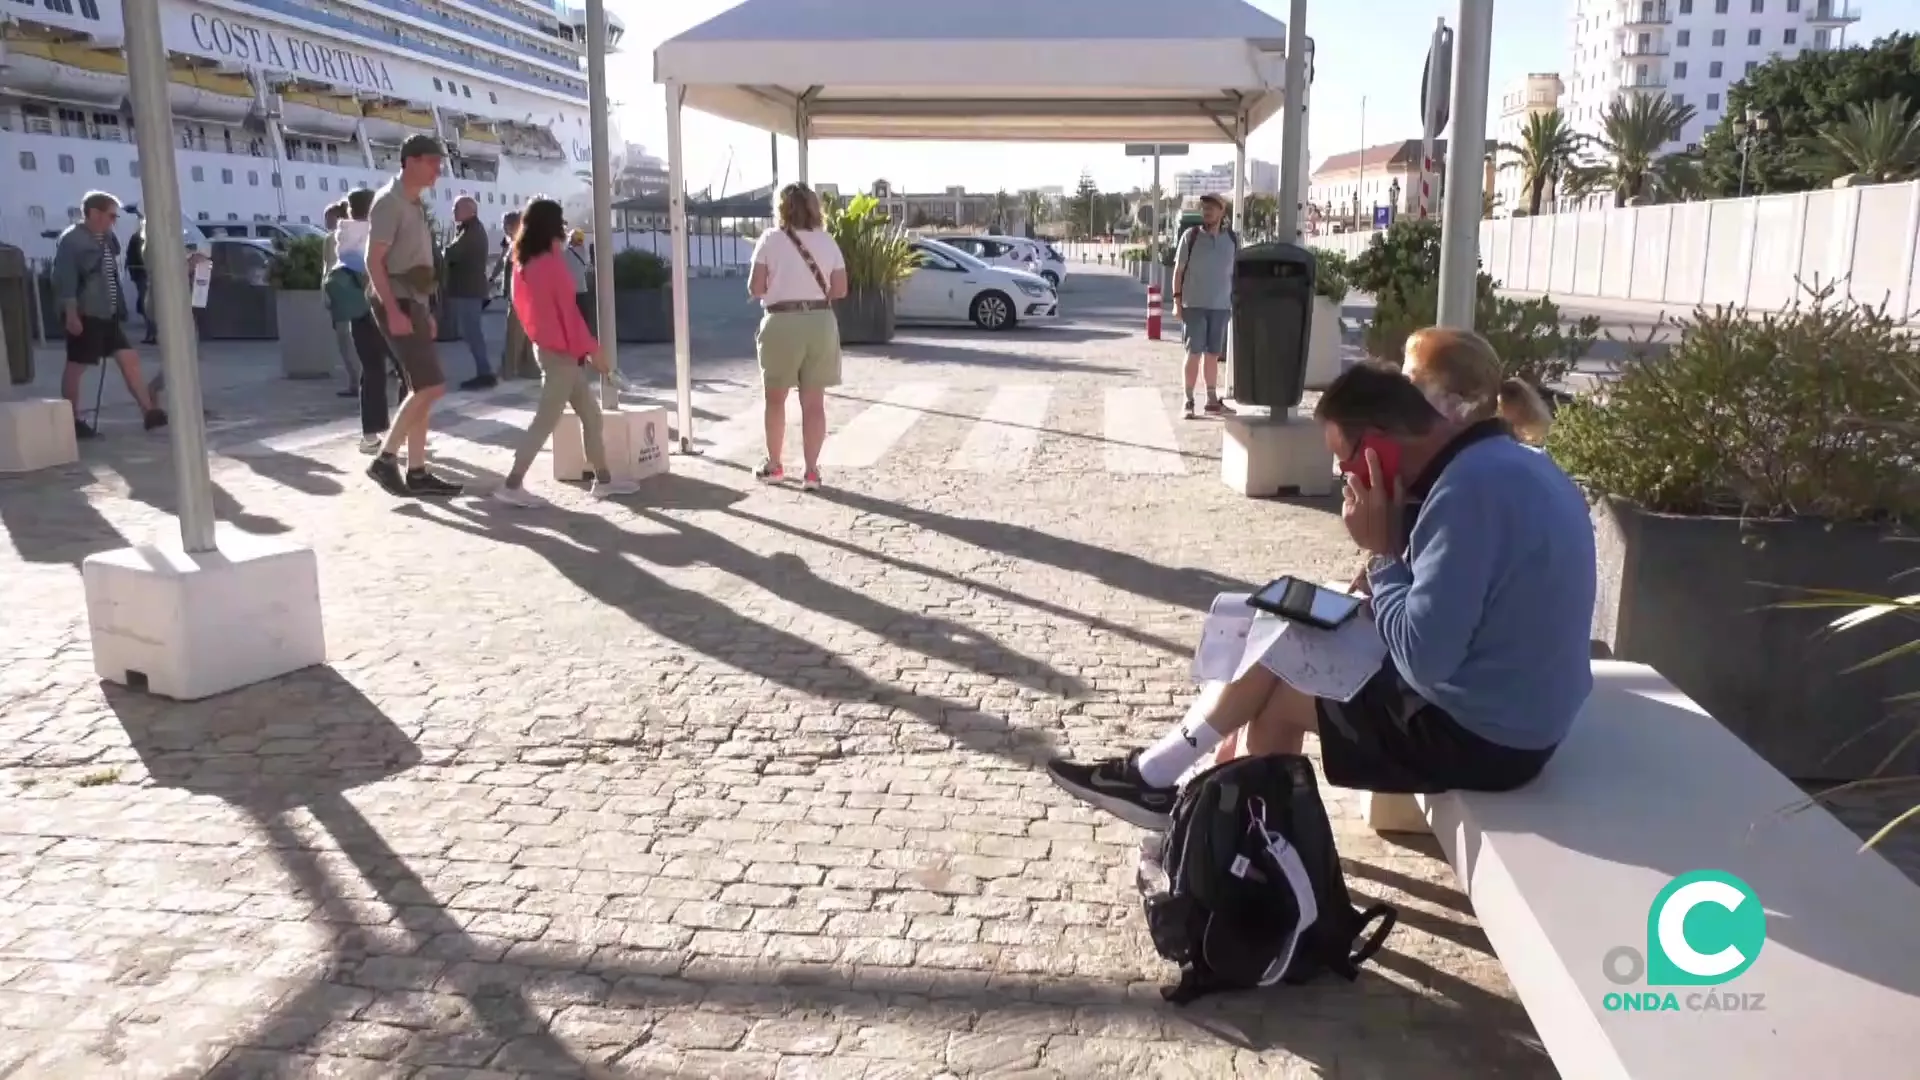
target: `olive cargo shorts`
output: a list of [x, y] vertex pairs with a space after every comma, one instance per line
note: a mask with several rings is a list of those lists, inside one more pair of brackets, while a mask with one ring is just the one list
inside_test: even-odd
[[764, 389], [771, 391], [795, 389], [822, 390], [839, 385], [841, 378], [841, 352], [836, 314], [830, 310], [765, 313], [755, 336]]

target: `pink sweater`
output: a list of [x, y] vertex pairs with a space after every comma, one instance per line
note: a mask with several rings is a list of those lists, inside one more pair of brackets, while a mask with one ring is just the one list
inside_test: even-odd
[[562, 260], [563, 256], [555, 249], [523, 265], [516, 263], [512, 272], [512, 299], [514, 310], [530, 340], [538, 347], [576, 358], [584, 363], [598, 351], [598, 345], [579, 310], [572, 277]]

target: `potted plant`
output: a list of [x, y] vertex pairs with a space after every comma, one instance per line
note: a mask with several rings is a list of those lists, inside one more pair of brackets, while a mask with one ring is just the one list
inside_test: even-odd
[[317, 236], [298, 236], [279, 245], [270, 268], [270, 282], [274, 290], [277, 333], [281, 346], [283, 373], [293, 379], [316, 379], [332, 377], [341, 362], [322, 287], [324, 240]]
[[894, 309], [897, 290], [913, 270], [913, 251], [904, 234], [893, 225], [872, 196], [862, 194], [844, 205], [828, 206], [826, 228], [839, 247], [847, 266], [849, 295], [833, 304], [843, 344], [872, 344], [890, 341], [894, 332]]
[[1643, 356], [1622, 368], [1618, 378], [1560, 408], [1547, 449], [1591, 493], [1601, 567], [1593, 633], [1621, 659], [1649, 663], [1783, 773], [1800, 780], [1860, 779], [1883, 769], [1920, 770], [1920, 744], [1888, 724], [1887, 700], [1912, 685], [1912, 662], [1863, 666], [1863, 662], [1904, 644], [1893, 619], [1872, 621], [1847, 634], [1825, 635], [1819, 616], [1779, 601], [1814, 588], [1880, 596], [1912, 565], [1912, 547], [1887, 541], [1906, 535], [1920, 512], [1919, 445], [1912, 419], [1920, 414], [1920, 383], [1912, 379], [1918, 346], [1882, 311], [1834, 301], [1829, 287], [1783, 314], [1753, 318], [1730, 308], [1697, 311], [1667, 352]]
[[673, 341], [672, 295], [669, 264], [660, 256], [650, 251], [630, 249], [614, 254], [612, 270], [614, 287], [616, 338], [621, 343], [655, 343]]
[[1342, 305], [1350, 291], [1349, 262], [1341, 253], [1329, 251], [1314, 251], [1315, 270], [1309, 344], [1304, 386], [1308, 390], [1325, 390], [1343, 370], [1341, 359], [1343, 340], [1341, 319]]

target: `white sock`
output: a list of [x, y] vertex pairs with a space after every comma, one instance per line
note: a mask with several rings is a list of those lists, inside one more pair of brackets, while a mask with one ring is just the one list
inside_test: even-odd
[[1142, 753], [1137, 764], [1143, 780], [1154, 787], [1171, 787], [1200, 758], [1214, 751], [1224, 738], [1206, 719], [1224, 686], [1210, 683], [1195, 699], [1181, 722], [1173, 726], [1154, 744]]

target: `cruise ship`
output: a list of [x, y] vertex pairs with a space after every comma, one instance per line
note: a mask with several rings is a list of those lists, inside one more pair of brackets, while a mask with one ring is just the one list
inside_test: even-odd
[[[226, 233], [233, 223], [321, 222], [325, 207], [355, 188], [378, 186], [397, 169], [398, 146], [412, 133], [437, 134], [449, 148], [445, 171], [431, 201], [444, 222], [453, 198], [471, 193], [489, 222], [536, 194], [560, 198], [581, 221], [588, 217], [591, 158], [584, 11], [563, 0], [126, 0], [159, 3], [169, 61], [175, 151], [185, 220]], [[0, 239], [41, 257], [51, 253], [49, 234], [79, 219], [82, 194], [96, 188], [139, 203], [138, 133], [132, 130], [120, 0], [0, 0]], [[623, 27], [609, 14], [609, 40], [616, 43]]]

